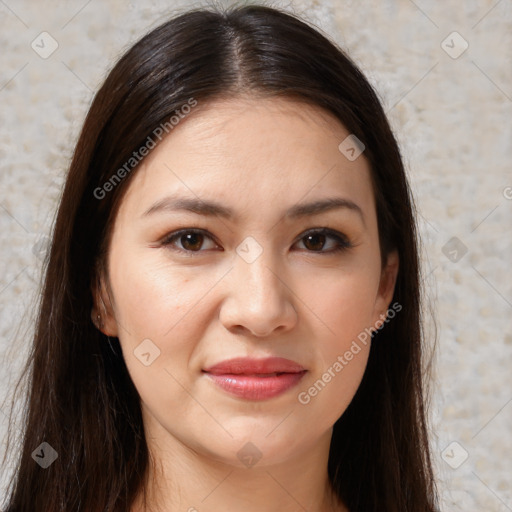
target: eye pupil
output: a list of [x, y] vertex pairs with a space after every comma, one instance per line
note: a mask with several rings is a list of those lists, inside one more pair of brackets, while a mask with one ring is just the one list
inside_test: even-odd
[[304, 245], [310, 250], [315, 251], [320, 251], [324, 247], [326, 235], [319, 233], [317, 234], [310, 234], [305, 237]]
[[203, 235], [199, 233], [187, 233], [181, 237], [182, 241], [182, 245], [185, 249], [194, 251], [200, 249], [202, 245], [203, 239]]

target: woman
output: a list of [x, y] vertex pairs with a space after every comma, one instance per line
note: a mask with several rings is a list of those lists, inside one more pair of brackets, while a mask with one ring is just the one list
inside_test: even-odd
[[424, 405], [418, 257], [412, 201], [397, 145], [374, 90], [346, 55], [314, 29], [292, 15], [260, 6], [191, 10], [158, 27], [131, 48], [114, 67], [92, 103], [76, 147], [55, 224], [29, 369], [30, 389], [22, 450], [6, 508], [7, 512], [60, 511], [269, 511], [432, 512], [437, 505], [429, 451]]

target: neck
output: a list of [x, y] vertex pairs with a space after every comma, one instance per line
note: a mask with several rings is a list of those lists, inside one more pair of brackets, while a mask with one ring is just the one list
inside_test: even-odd
[[314, 510], [320, 512], [347, 512], [334, 493], [330, 485], [327, 472], [327, 462], [332, 431], [328, 432], [311, 447], [289, 459], [271, 464], [264, 464], [263, 459], [250, 467], [244, 467], [237, 458], [232, 462], [215, 460], [214, 455], [190, 448], [163, 429], [161, 425], [151, 425], [152, 436], [147, 436], [150, 462], [146, 478], [146, 502], [140, 493], [131, 512], [204, 512], [233, 512], [241, 510], [248, 512], [295, 512], [299, 510]]

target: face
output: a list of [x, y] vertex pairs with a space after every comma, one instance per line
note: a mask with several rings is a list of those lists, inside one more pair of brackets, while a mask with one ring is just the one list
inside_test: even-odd
[[380, 323], [391, 302], [398, 266], [396, 254], [390, 255], [387, 266], [381, 267], [376, 211], [369, 166], [363, 154], [352, 162], [337, 147], [350, 134], [334, 117], [319, 108], [284, 99], [237, 99], [200, 105], [142, 162], [124, 195], [113, 228], [108, 257], [108, 275], [103, 276], [104, 332], [119, 338], [128, 369], [141, 398], [146, 436], [180, 444], [212, 459], [239, 466], [249, 441], [258, 449], [261, 465], [288, 460], [329, 442], [333, 424], [341, 416], [355, 394], [364, 373], [371, 341], [360, 334]]

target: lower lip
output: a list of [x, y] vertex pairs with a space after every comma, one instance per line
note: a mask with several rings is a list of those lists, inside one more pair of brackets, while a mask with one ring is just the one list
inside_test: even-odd
[[299, 383], [306, 371], [296, 373], [285, 373], [273, 376], [265, 376], [234, 374], [216, 374], [206, 373], [222, 389], [235, 396], [249, 400], [263, 400], [272, 398], [281, 395]]

